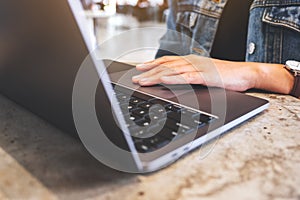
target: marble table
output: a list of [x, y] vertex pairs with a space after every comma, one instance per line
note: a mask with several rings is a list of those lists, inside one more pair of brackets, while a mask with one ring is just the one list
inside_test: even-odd
[[300, 199], [300, 100], [289, 96], [273, 94], [256, 93], [249, 94], [270, 100], [270, 106], [268, 110], [233, 129], [224, 135], [192, 152], [172, 165], [155, 173], [145, 174], [127, 174], [113, 170], [103, 165], [91, 157], [79, 141], [55, 128], [46, 122], [0, 95], [0, 199], [88, 199], [120, 199], [124, 200], [145, 199], [160, 199], [164, 200], [187, 199], [283, 199]]

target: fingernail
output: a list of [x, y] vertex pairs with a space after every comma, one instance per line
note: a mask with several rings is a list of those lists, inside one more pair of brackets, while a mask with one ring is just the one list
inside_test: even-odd
[[132, 79], [139, 79], [140, 77], [140, 75], [135, 75], [137, 76], [133, 76]]
[[147, 78], [142, 78], [142, 79], [138, 81], [140, 82], [148, 82], [149, 79]]

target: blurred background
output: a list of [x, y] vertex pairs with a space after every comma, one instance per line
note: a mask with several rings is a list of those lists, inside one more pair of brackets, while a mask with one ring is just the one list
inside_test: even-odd
[[147, 27], [151, 26], [156, 27], [164, 27], [165, 22], [168, 14], [168, 7], [167, 0], [81, 0], [86, 12], [87, 17], [92, 18], [94, 22], [94, 26], [98, 41], [100, 40], [100, 42], [106, 38], [107, 33], [110, 35], [121, 31], [128, 30], [134, 28]]

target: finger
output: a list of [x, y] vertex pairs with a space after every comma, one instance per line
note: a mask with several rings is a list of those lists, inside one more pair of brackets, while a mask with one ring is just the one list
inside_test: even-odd
[[152, 77], [153, 78], [148, 78], [142, 79], [138, 81], [138, 84], [142, 86], [150, 86], [159, 84], [163, 81], [160, 80], [160, 78], [156, 78]]
[[154, 68], [139, 75], [135, 76], [132, 77], [132, 81], [135, 83], [137, 83], [142, 79], [155, 76], [157, 74], [164, 71], [166, 72], [169, 68], [165, 68], [164, 66], [161, 66]]
[[153, 63], [144, 63], [136, 65], [136, 69], [139, 71], [147, 71], [152, 69], [158, 66], [159, 66], [159, 64]]
[[[203, 71], [202, 62], [201, 65], [196, 65], [189, 61], [190, 60], [185, 57], [187, 56], [183, 56], [179, 57], [177, 55], [177, 59], [173, 60], [172, 59], [161, 64], [156, 66], [157, 70], [160, 71], [164, 70], [168, 68], [172, 68], [172, 69], [181, 73], [187, 71], [185, 72], [192, 71]], [[184, 67], [188, 67], [188, 70], [184, 68]], [[162, 69], [158, 68], [162, 66], [163, 67]]]
[[181, 56], [165, 56], [158, 58], [152, 61], [146, 62], [147, 64], [152, 63], [161, 64], [163, 63], [172, 61], [181, 59], [183, 57]]
[[[161, 67], [159, 71], [157, 68], [155, 68], [138, 76], [136, 76], [132, 77], [132, 81], [141, 85], [145, 85], [144, 82], [148, 82], [150, 81], [154, 83], [155, 82], [156, 84], [159, 83], [160, 79], [160, 77], [169, 75], [173, 75], [177, 74], [176, 71], [169, 69], [171, 68], [167, 68], [164, 70], [161, 69]], [[143, 82], [142, 84], [140, 83]]]
[[[202, 73], [192, 71], [194, 70], [192, 66], [188, 65], [190, 66], [184, 66], [180, 68], [180, 69], [185, 72], [181, 74], [181, 72], [173, 70], [173, 69], [166, 70], [151, 76], [144, 77], [140, 79], [137, 81], [135, 82], [143, 86], [155, 85], [156, 84], [165, 83], [163, 79], [163, 77], [174, 77], [174, 80], [173, 80], [172, 79], [170, 83], [167, 84], [178, 84], [195, 83], [203, 83], [201, 82], [203, 81], [199, 80], [199, 75], [200, 77]], [[189, 71], [191, 72], [186, 72]], [[197, 79], [198, 77], [198, 80], [195, 79]], [[173, 81], [174, 81], [174, 83], [172, 82]]]
[[137, 65], [136, 66], [137, 70], [144, 71], [146, 71], [154, 68], [155, 67], [156, 67], [162, 64], [174, 61], [177, 61], [183, 59], [179, 56], [165, 56], [160, 58], [159, 58], [152, 61], [150, 61]]
[[168, 76], [180, 74], [182, 73], [193, 72], [195, 71], [195, 68], [191, 65], [181, 65], [174, 67], [167, 66], [163, 65], [146, 72], [140, 75], [132, 77], [132, 81], [135, 83], [137, 83], [142, 79], [150, 78], [154, 78], [158, 79], [163, 76]]
[[203, 79], [203, 74], [200, 72], [190, 72], [181, 74], [177, 75], [169, 76], [164, 76], [160, 77], [160, 79], [161, 83], [168, 84], [205, 84], [204, 77]]
[[152, 85], [159, 84], [162, 82], [161, 79], [161, 77], [167, 76], [171, 76], [178, 75], [178, 72], [172, 69], [168, 68], [165, 68], [167, 69], [150, 75], [148, 73], [147, 76], [144, 76], [141, 78], [134, 80], [134, 82], [139, 84], [143, 86], [148, 86]]

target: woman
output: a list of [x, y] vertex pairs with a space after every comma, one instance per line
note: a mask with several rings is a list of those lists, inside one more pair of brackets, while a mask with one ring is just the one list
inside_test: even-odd
[[[137, 66], [137, 69], [145, 72], [132, 78], [133, 82], [146, 86], [163, 83], [168, 84], [182, 84], [186, 83], [222, 87], [232, 90], [243, 91], [253, 88], [261, 89], [284, 94], [289, 94], [300, 98], [300, 79], [298, 75], [285, 67], [285, 63], [290, 60], [300, 61], [300, 0], [288, 0], [284, 1], [270, 0], [190, 0], [169, 1], [170, 11], [167, 22], [168, 30], [160, 42], [160, 49], [157, 54], [158, 59]], [[300, 64], [294, 61], [294, 65]]]

